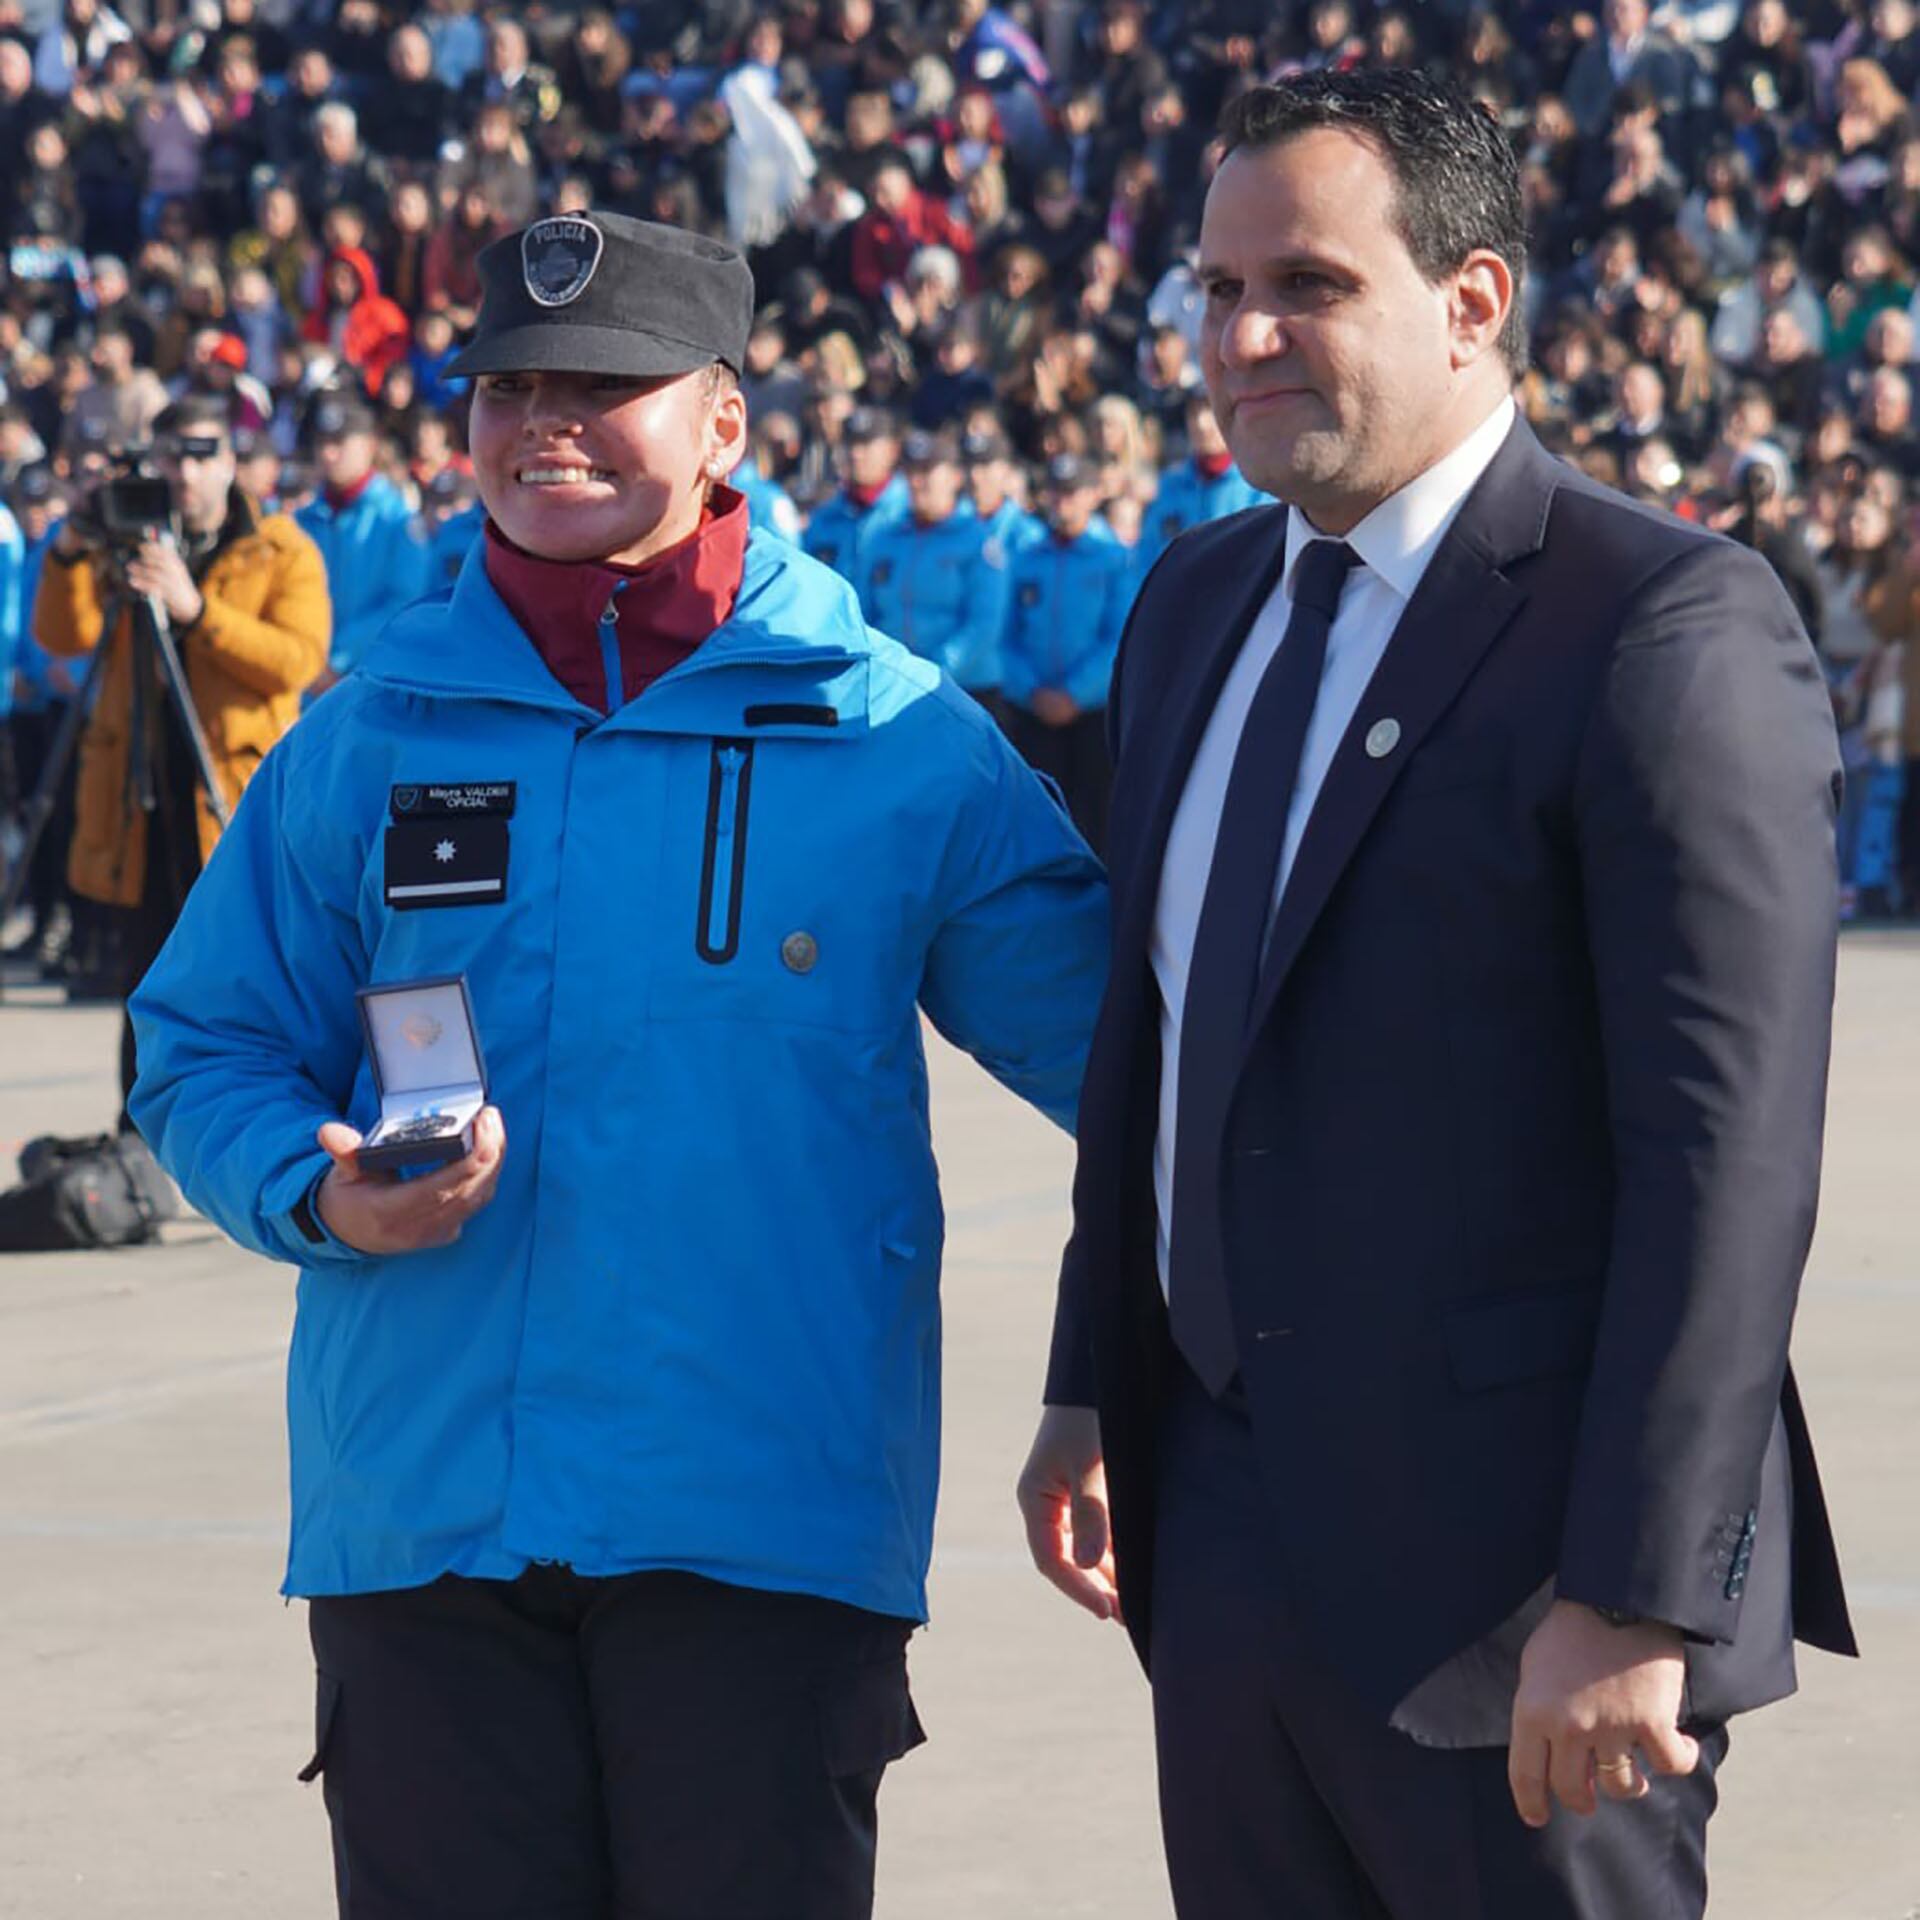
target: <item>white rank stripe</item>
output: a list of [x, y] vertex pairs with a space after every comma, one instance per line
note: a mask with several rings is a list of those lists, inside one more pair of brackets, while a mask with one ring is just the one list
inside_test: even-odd
[[393, 899], [470, 894], [497, 893], [503, 889], [504, 881], [498, 878], [463, 882], [451, 882], [389, 887], [386, 896]]

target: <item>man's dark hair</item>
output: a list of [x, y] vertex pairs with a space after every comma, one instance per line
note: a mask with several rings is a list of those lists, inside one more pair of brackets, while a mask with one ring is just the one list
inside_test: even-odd
[[1515, 376], [1526, 370], [1528, 353], [1522, 298], [1528, 252], [1527, 229], [1517, 161], [1508, 136], [1460, 85], [1407, 69], [1358, 69], [1350, 71], [1325, 70], [1250, 89], [1231, 103], [1221, 120], [1225, 151], [1271, 148], [1313, 130], [1332, 129], [1363, 139], [1383, 158], [1394, 180], [1394, 226], [1419, 272], [1433, 285], [1457, 271], [1473, 252], [1485, 249], [1505, 260], [1515, 281], [1513, 305], [1497, 345]]
[[231, 440], [232, 432], [230, 404], [225, 397], [211, 394], [190, 393], [174, 401], [155, 419], [152, 436], [157, 441], [189, 436], [217, 433]]

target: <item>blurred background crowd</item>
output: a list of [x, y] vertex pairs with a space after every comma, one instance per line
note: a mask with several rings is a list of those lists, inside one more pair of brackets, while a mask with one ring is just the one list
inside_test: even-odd
[[[475, 317], [480, 249], [537, 214], [601, 207], [707, 230], [747, 250], [761, 300], [746, 371], [753, 449], [735, 477], [758, 522], [806, 545], [857, 583], [874, 621], [947, 664], [1061, 782], [1096, 843], [1104, 822], [1104, 679], [1133, 586], [1174, 533], [1258, 498], [1236, 472], [1200, 389], [1195, 244], [1221, 106], [1246, 85], [1303, 68], [1371, 63], [1442, 67], [1463, 79], [1508, 128], [1522, 163], [1534, 234], [1524, 410], [1548, 443], [1606, 482], [1759, 547], [1796, 600], [1826, 664], [1851, 774], [1841, 848], [1848, 915], [1891, 916], [1920, 894], [1920, 443], [1914, 389], [1920, 302], [1920, 10], [1906, 0], [1608, 0], [1595, 12], [1548, 0], [1019, 0], [1003, 9], [984, 0], [655, 0], [478, 11], [465, 0], [0, 0], [0, 697], [18, 792], [31, 785], [81, 668], [35, 639], [39, 579], [59, 526], [182, 399], [223, 408], [240, 486], [264, 510], [292, 513], [321, 550], [333, 609], [324, 685], [347, 671], [395, 605], [448, 582], [481, 524], [463, 451], [463, 391], [444, 369]], [[85, 993], [101, 973], [73, 937], [57, 828], [10, 935]]]

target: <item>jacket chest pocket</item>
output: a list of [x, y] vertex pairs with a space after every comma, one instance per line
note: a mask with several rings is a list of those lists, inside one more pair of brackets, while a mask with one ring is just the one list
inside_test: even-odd
[[689, 741], [666, 810], [660, 865], [644, 896], [650, 905], [647, 1010], [653, 1016], [848, 1030], [896, 1021], [917, 987], [922, 962], [910, 956], [912, 865], [897, 842], [897, 816], [873, 802], [846, 759], [859, 750], [802, 740], [721, 736]]
[[711, 748], [695, 944], [700, 960], [716, 966], [732, 963], [738, 954], [746, 882], [754, 751], [752, 740], [715, 739]]

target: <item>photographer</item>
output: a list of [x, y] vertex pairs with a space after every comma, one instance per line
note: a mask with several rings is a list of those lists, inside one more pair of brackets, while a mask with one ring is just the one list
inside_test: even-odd
[[[88, 654], [102, 642], [109, 606], [120, 607], [82, 746], [69, 880], [75, 894], [121, 912], [124, 988], [135, 985], [164, 942], [220, 828], [197, 784], [187, 733], [167, 691], [156, 646], [133, 610], [140, 600], [155, 605], [170, 623], [226, 804], [234, 805], [261, 758], [298, 716], [298, 695], [323, 666], [331, 620], [319, 550], [288, 517], [262, 515], [235, 481], [235, 457], [223, 404], [193, 396], [168, 408], [155, 423], [156, 464], [171, 497], [171, 515], [137, 533], [104, 531], [117, 518], [97, 495], [64, 522], [41, 573], [33, 613], [34, 636], [53, 655]], [[145, 762], [153, 773], [150, 810], [135, 793], [133, 735], [136, 713], [145, 718]], [[134, 1079], [131, 1027], [122, 1038], [123, 1095]]]

